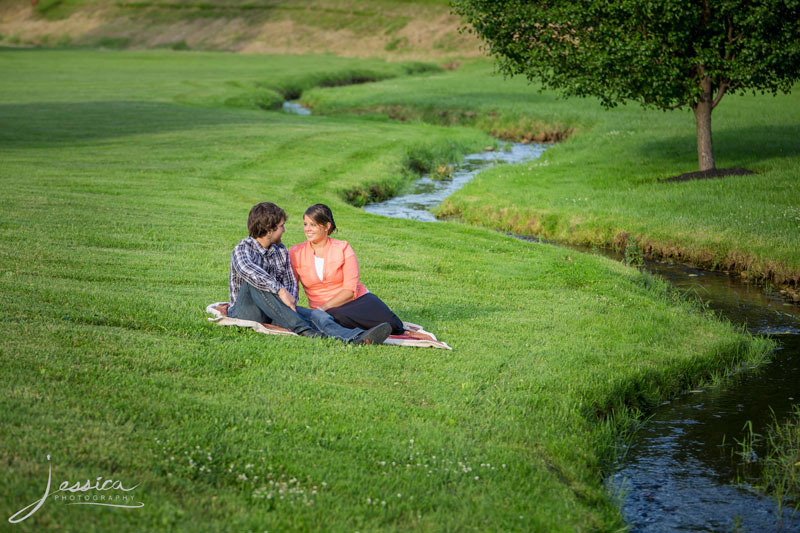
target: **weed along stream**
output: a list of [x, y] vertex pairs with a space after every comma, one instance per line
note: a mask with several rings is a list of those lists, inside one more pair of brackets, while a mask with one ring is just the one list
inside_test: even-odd
[[[723, 273], [703, 271], [688, 266], [646, 261], [646, 270], [667, 280], [681, 292], [696, 296], [722, 317], [756, 334], [771, 335], [779, 344], [770, 364], [726, 377], [716, 386], [690, 391], [656, 408], [626, 442], [613, 470], [607, 473], [607, 490], [619, 502], [623, 515], [633, 531], [800, 531], [800, 516], [790, 504], [782, 506], [751, 488], [761, 477], [759, 460], [764, 454], [762, 440], [752, 438], [766, 433], [775, 420], [784, 421], [800, 398], [800, 308], [764, 291]], [[498, 162], [515, 163], [538, 158], [545, 147], [541, 145], [514, 145], [509, 152], [490, 152], [468, 156], [465, 164], [454, 171], [451, 180], [420, 179], [410, 194], [364, 207], [367, 212], [386, 216], [427, 221], [437, 220], [429, 211], [489, 164]], [[623, 255], [601, 249], [600, 252], [623, 261]]]

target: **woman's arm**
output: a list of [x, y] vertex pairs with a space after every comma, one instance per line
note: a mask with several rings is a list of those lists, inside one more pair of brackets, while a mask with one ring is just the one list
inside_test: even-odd
[[318, 307], [318, 309], [325, 311], [331, 308], [337, 307], [352, 300], [355, 293], [348, 289], [343, 289], [324, 304]]
[[342, 266], [343, 274], [342, 288], [337, 294], [318, 308], [325, 311], [331, 308], [337, 307], [352, 300], [356, 293], [359, 281], [359, 268], [357, 258], [352, 248], [349, 243], [345, 245], [344, 254], [344, 261]]

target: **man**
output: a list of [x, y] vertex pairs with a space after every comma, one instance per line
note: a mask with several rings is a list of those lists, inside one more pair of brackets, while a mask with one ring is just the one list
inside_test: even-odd
[[249, 237], [239, 242], [232, 252], [229, 284], [230, 305], [227, 316], [253, 321], [278, 325], [301, 335], [311, 337], [326, 336], [357, 344], [381, 344], [391, 332], [391, 326], [386, 322], [367, 330], [346, 328], [336, 323], [331, 315], [321, 310], [297, 307], [298, 286], [289, 262], [288, 250], [281, 242], [286, 216], [284, 210], [271, 202], [261, 202], [250, 210], [248, 221]]

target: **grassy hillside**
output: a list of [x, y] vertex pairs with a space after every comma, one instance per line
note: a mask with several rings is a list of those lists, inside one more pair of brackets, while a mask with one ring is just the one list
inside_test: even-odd
[[[400, 66], [316, 56], [288, 58], [209, 53], [4, 50], [0, 60], [0, 290], [5, 297], [0, 332], [0, 514], [6, 518], [42, 496], [50, 467], [54, 485], [98, 478], [120, 480], [145, 507], [127, 510], [77, 505], [51, 498], [16, 530], [109, 531], [259, 531], [314, 530], [539, 531], [614, 530], [623, 525], [614, 501], [603, 489], [603, 469], [613, 457], [616, 439], [631, 417], [669, 395], [728, 369], [762, 360], [770, 343], [743, 335], [647, 275], [602, 258], [512, 239], [496, 232], [455, 223], [430, 224], [372, 216], [344, 202], [344, 191], [405, 173], [409, 154], [454, 154], [483, 147], [492, 140], [476, 129], [372, 120], [357, 116], [293, 116], [228, 101], [255, 87], [288, 87], [304, 72], [305, 80], [344, 76], [359, 67], [405, 79]], [[248, 209], [261, 200], [275, 201], [289, 212], [285, 243], [302, 240], [300, 212], [319, 200], [332, 205], [342, 237], [354, 244], [365, 283], [406, 320], [423, 324], [455, 348], [452, 352], [384, 346], [359, 348], [319, 339], [269, 337], [208, 324], [203, 309], [208, 303], [226, 299], [230, 250], [243, 237]], [[414, 74], [422, 88], [441, 74]]]
[[367, 2], [348, 0], [226, 0], [210, 2], [183, 0], [105, 2], [96, 0], [42, 0], [33, 8], [29, 0], [1, 0], [0, 5], [0, 44], [49, 47], [160, 48], [291, 54], [306, 53], [333, 53], [340, 56], [397, 58], [402, 59], [439, 59], [479, 55], [477, 40], [458, 31], [459, 21], [449, 11], [447, 0], [378, 0]]
[[753, 175], [664, 184], [661, 180], [697, 169], [695, 125], [691, 111], [660, 112], [629, 105], [606, 111], [593, 99], [560, 99], [551, 92], [541, 92], [521, 79], [505, 80], [493, 74], [489, 61], [475, 61], [455, 71], [438, 73], [423, 79], [393, 79], [375, 85], [311, 90], [303, 94], [303, 101], [318, 113], [343, 114], [470, 126], [507, 139], [526, 140], [569, 139], [547, 150], [541, 160], [512, 167], [499, 167], [483, 173], [447, 200], [439, 211], [442, 216], [457, 216], [468, 222], [505, 231], [588, 245], [625, 247], [630, 236], [645, 253], [690, 262], [706, 267], [734, 271], [749, 279], [789, 285], [797, 300], [800, 276], [800, 95], [727, 95], [714, 113], [715, 150], [718, 168], [744, 167], [757, 172]]

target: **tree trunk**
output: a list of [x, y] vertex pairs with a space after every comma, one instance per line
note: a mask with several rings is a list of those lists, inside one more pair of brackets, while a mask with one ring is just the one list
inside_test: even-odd
[[711, 117], [713, 102], [712, 80], [707, 77], [703, 77], [701, 81], [702, 93], [697, 102], [692, 105], [696, 121], [697, 143], [699, 170], [702, 171], [715, 169], [715, 160], [713, 150], [711, 123]]

